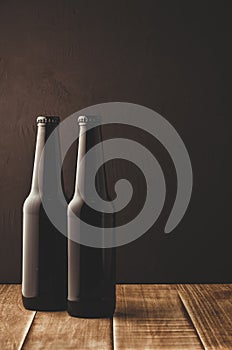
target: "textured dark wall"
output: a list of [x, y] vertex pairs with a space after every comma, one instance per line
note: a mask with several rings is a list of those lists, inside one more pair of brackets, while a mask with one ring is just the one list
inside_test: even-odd
[[[98, 103], [114, 101], [134, 102], [153, 109], [165, 117], [178, 131], [185, 143], [191, 158], [194, 176], [194, 183], [192, 199], [185, 216], [172, 235], [164, 236], [163, 231], [175, 193], [175, 175], [172, 163], [165, 151], [157, 142], [141, 134], [141, 138], [163, 164], [168, 186], [168, 194], [164, 210], [158, 221], [148, 233], [131, 244], [118, 249], [118, 282], [193, 282], [206, 281], [231, 282], [231, 141], [230, 88], [229, 73], [231, 62], [229, 56], [231, 37], [229, 2], [220, 3], [187, 1], [71, 1], [67, 0], [45, 1], [22, 1], [0, 0], [0, 168], [1, 172], [0, 189], [1, 193], [0, 210], [0, 282], [19, 282], [21, 267], [21, 207], [30, 187], [35, 138], [35, 117], [39, 114], [51, 114], [60, 115], [62, 119], [82, 108]], [[74, 156], [70, 155], [66, 163], [66, 172], [67, 191], [71, 191], [71, 172]], [[125, 173], [126, 165], [116, 165], [118, 173]], [[120, 135], [127, 131], [119, 130]]]

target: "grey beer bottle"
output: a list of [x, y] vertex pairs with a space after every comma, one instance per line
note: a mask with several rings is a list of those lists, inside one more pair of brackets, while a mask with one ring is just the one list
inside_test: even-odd
[[[76, 173], [75, 191], [72, 199], [68, 206], [68, 312], [71, 316], [80, 317], [112, 317], [115, 307], [115, 248], [100, 248], [92, 247], [80, 244], [71, 239], [77, 233], [79, 237], [85, 235], [85, 230], [83, 226], [83, 221], [93, 226], [99, 226], [102, 230], [102, 237], [104, 240], [104, 227], [114, 227], [115, 223], [115, 219], [114, 214], [110, 214], [95, 210], [85, 203], [85, 198], [89, 204], [92, 200], [88, 184], [85, 178], [90, 166], [83, 158], [88, 151], [96, 144], [102, 141], [102, 131], [101, 126], [97, 126], [96, 117], [88, 118], [82, 115], [78, 119], [80, 131], [79, 132], [79, 142]], [[95, 182], [96, 188], [101, 197], [111, 205], [107, 186], [105, 166], [103, 165], [96, 175]], [[97, 162], [103, 163], [103, 155], [96, 151], [94, 155]], [[81, 220], [79, 224], [72, 218], [77, 215]], [[80, 187], [84, 189], [83, 199], [80, 194]], [[93, 128], [86, 130], [87, 123]], [[80, 168], [80, 161], [84, 162], [84, 166]]]
[[[66, 213], [67, 206], [60, 201], [60, 194], [62, 190], [62, 185], [59, 180], [58, 171], [61, 159], [60, 154], [58, 128], [56, 128], [59, 123], [59, 117], [49, 116], [41, 116], [37, 118], [37, 136], [31, 190], [23, 205], [23, 257], [22, 280], [22, 297], [25, 308], [35, 310], [66, 310], [66, 304], [67, 293], [67, 238], [55, 228], [47, 216], [42, 204], [42, 195], [44, 200], [52, 201], [62, 217], [65, 227], [67, 218]], [[53, 134], [52, 140], [49, 148], [44, 149], [45, 143], [52, 132]], [[42, 172], [41, 177], [42, 186], [39, 193], [39, 165], [41, 165]], [[43, 148], [44, 153], [42, 158]]]

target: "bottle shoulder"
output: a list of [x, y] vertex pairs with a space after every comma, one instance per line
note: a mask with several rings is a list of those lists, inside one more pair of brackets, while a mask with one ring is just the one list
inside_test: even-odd
[[68, 205], [68, 215], [71, 216], [74, 214], [78, 216], [79, 217], [88, 217], [99, 216], [97, 217], [101, 218], [104, 216], [111, 215], [115, 215], [115, 208], [112, 202], [113, 201], [109, 201], [102, 199], [102, 201], [99, 201], [94, 198], [88, 197], [89, 198], [84, 197], [84, 199], [79, 195], [77, 195], [72, 198]]
[[40, 195], [38, 192], [32, 191], [31, 191], [28, 196], [24, 202], [23, 207], [23, 212], [26, 213], [24, 212], [37, 213], [40, 208], [42, 204], [42, 200]]
[[76, 214], [80, 213], [80, 211], [83, 207], [85, 203], [83, 199], [80, 195], [74, 195], [74, 196], [71, 200], [68, 205], [68, 210], [67, 208], [68, 215], [72, 213]]

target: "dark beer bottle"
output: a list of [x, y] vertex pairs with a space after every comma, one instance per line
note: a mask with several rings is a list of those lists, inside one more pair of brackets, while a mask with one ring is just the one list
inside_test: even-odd
[[[25, 308], [35, 310], [65, 310], [67, 305], [67, 239], [50, 221], [42, 205], [42, 198], [51, 202], [58, 206], [60, 199], [60, 194], [62, 190], [62, 186], [59, 180], [58, 171], [60, 164], [59, 134], [58, 131], [59, 117], [48, 116], [48, 117], [41, 116], [37, 118], [37, 135], [35, 155], [31, 189], [29, 195], [25, 201], [23, 207], [23, 260], [22, 283], [22, 297]], [[40, 161], [43, 162], [42, 171], [42, 191], [39, 191], [39, 169]], [[53, 132], [52, 140], [49, 149], [44, 148], [46, 141]], [[63, 206], [63, 220], [68, 219], [65, 212], [67, 207]], [[43, 157], [41, 156], [44, 149]]]
[[[104, 213], [91, 208], [87, 203], [91, 203], [94, 199], [91, 198], [91, 191], [89, 191], [89, 185], [85, 178], [85, 174], [87, 174], [91, 165], [86, 160], [84, 168], [80, 169], [80, 162], [88, 151], [96, 144], [102, 141], [102, 130], [100, 125], [96, 126], [96, 118], [78, 117], [80, 131], [76, 173], [75, 193], [71, 201], [68, 206], [68, 312], [71, 316], [80, 317], [112, 317], [115, 307], [115, 248], [105, 248], [89, 246], [78, 243], [70, 238], [74, 236], [76, 231], [81, 238], [86, 233], [82, 222], [86, 222], [93, 226], [101, 227], [101, 236], [104, 240], [104, 227], [114, 227], [115, 221], [114, 214]], [[105, 166], [103, 165], [100, 170], [96, 173], [95, 182], [96, 189], [102, 198], [110, 203], [110, 199], [107, 186]], [[76, 225], [72, 219], [73, 215], [80, 217], [80, 224]], [[95, 153], [95, 161], [103, 160], [103, 154]], [[84, 200], [80, 193], [81, 181], [84, 189]], [[93, 128], [86, 130], [87, 122]]]

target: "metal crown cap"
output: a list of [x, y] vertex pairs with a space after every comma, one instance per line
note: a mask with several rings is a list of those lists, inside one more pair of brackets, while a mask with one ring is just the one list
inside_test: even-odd
[[37, 125], [40, 124], [59, 124], [60, 120], [60, 118], [56, 116], [38, 116], [37, 119]]
[[86, 125], [87, 121], [88, 123], [88, 118], [85, 116], [79, 116], [78, 118], [78, 122], [80, 126], [85, 125]]

